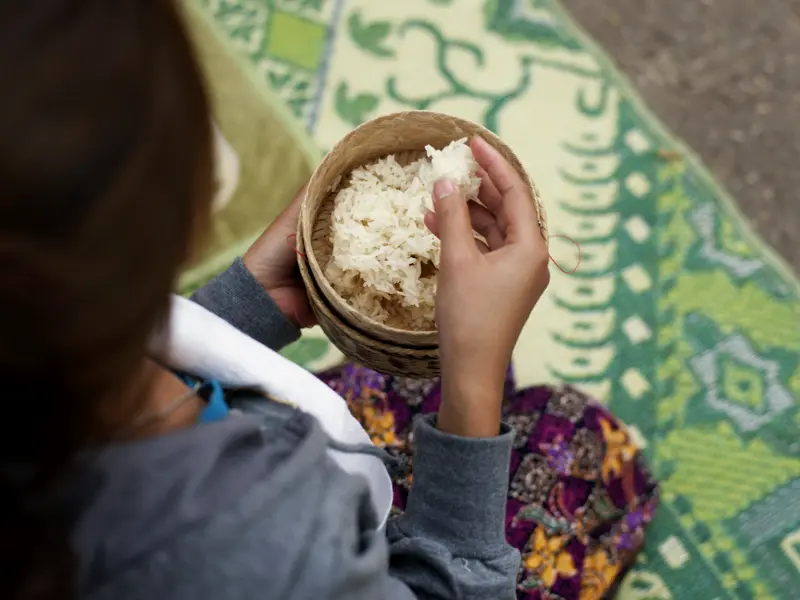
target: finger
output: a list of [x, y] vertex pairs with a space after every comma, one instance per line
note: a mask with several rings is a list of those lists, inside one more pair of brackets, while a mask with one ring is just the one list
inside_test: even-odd
[[[429, 212], [424, 217], [426, 226], [435, 236], [439, 237], [438, 226], [435, 213]], [[480, 239], [475, 238], [476, 248], [483, 254], [488, 254], [491, 250], [487, 243]]]
[[485, 238], [489, 248], [492, 250], [497, 250], [505, 244], [505, 238], [499, 227], [498, 220], [490, 210], [474, 201], [468, 202], [468, 208], [473, 229]]
[[502, 198], [516, 188], [521, 187], [522, 182], [516, 172], [508, 163], [504, 157], [493, 147], [480, 136], [476, 136], [471, 141], [471, 147], [474, 157], [480, 166], [486, 173], [494, 186]]
[[478, 195], [480, 202], [496, 215], [502, 214], [502, 197], [487, 173], [483, 168], [478, 167], [476, 174], [481, 180], [481, 184]]
[[436, 222], [442, 246], [443, 259], [448, 261], [447, 257], [461, 259], [473, 257], [479, 254], [475, 244], [472, 226], [466, 200], [452, 181], [446, 180], [437, 181], [434, 187], [434, 204], [436, 211]]
[[[482, 236], [485, 241], [475, 239], [479, 243], [478, 248], [484, 254], [502, 247], [505, 243], [502, 235], [499, 230], [493, 215], [484, 207], [474, 202], [469, 202], [468, 205], [473, 230]], [[429, 211], [425, 214], [424, 219], [425, 225], [435, 236], [440, 237], [437, 217], [435, 213]], [[473, 216], [474, 211], [478, 216]]]
[[[438, 230], [438, 226], [436, 223], [436, 217], [434, 213], [429, 213], [429, 216], [426, 216], [426, 225], [433, 234], [439, 237]], [[477, 249], [483, 254], [486, 254], [492, 251], [485, 241], [476, 237], [474, 237]]]
[[263, 270], [265, 265], [274, 270], [277, 266], [281, 269], [291, 269], [296, 262], [296, 241], [293, 237], [297, 232], [297, 224], [303, 199], [305, 195], [306, 186], [302, 186], [292, 201], [276, 219], [272, 222], [247, 251], [244, 258], [246, 263], [251, 270]]
[[509, 229], [512, 225], [516, 233], [526, 237], [532, 237], [534, 232], [538, 233], [538, 221], [528, 187], [519, 174], [497, 150], [480, 137], [474, 137], [471, 142], [473, 154], [480, 167], [484, 169], [489, 179], [502, 197], [502, 208], [494, 213], [498, 218], [501, 213], [507, 222], [506, 235], [510, 233]]
[[501, 232], [505, 235], [508, 225], [503, 209], [502, 197], [494, 184], [484, 169], [478, 167], [476, 174], [481, 180], [481, 184], [478, 196], [479, 201], [485, 206], [494, 214]]
[[306, 301], [299, 303], [296, 312], [297, 321], [301, 328], [311, 328], [318, 324], [318, 321], [308, 301]]
[[293, 234], [296, 231], [297, 223], [301, 209], [302, 204], [307, 186], [304, 184], [287, 207], [283, 211], [274, 222], [273, 225], [282, 229], [291, 229]]
[[492, 251], [488, 245], [482, 240], [474, 237], [474, 240], [476, 247], [481, 254], [487, 254]]
[[435, 213], [431, 211], [427, 211], [424, 216], [424, 223], [431, 233], [437, 237], [440, 237], [439, 232], [437, 219]]

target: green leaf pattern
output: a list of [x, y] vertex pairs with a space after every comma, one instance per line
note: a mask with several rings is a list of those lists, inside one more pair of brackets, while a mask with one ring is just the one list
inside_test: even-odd
[[364, 23], [360, 11], [354, 11], [350, 16], [348, 20], [348, 27], [350, 36], [355, 44], [365, 51], [373, 54], [378, 57], [389, 58], [394, 56], [394, 52], [387, 44], [387, 40], [392, 30], [391, 22], [385, 21], [376, 21], [369, 23]]
[[342, 81], [336, 89], [335, 100], [335, 104], [336, 110], [340, 117], [347, 123], [356, 127], [367, 119], [377, 107], [379, 103], [379, 99], [376, 95], [367, 93], [351, 93], [347, 82]]

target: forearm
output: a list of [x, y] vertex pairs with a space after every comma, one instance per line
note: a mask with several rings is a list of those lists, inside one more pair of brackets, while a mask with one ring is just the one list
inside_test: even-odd
[[242, 332], [274, 350], [278, 350], [299, 338], [300, 332], [282, 313], [267, 293], [246, 268], [241, 259], [237, 259], [230, 267], [192, 295], [192, 300], [228, 322]]
[[[468, 378], [461, 376], [450, 376], [450, 371], [444, 371], [442, 378], [442, 399], [438, 414], [437, 428], [446, 433], [467, 438], [491, 438], [499, 435], [501, 430], [500, 416], [505, 382], [503, 375]], [[476, 368], [475, 373], [480, 373]]]
[[443, 339], [440, 345], [442, 374], [441, 381], [442, 398], [438, 413], [437, 429], [453, 435], [469, 438], [488, 438], [498, 436], [500, 429], [500, 418], [505, 390], [506, 378], [511, 360], [510, 353], [503, 348], [511, 344], [500, 343], [495, 339], [483, 340], [476, 346], [458, 336], [442, 334]]

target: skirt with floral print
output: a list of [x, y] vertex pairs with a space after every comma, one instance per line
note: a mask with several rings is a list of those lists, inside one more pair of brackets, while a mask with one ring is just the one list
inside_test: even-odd
[[[611, 597], [620, 580], [642, 546], [645, 532], [658, 502], [658, 489], [625, 427], [608, 410], [573, 388], [533, 387], [516, 392], [511, 371], [507, 377], [504, 421], [517, 431], [512, 455], [506, 521], [507, 540], [522, 552], [517, 598], [528, 600], [598, 600]], [[395, 454], [406, 454], [413, 465], [409, 435], [414, 416], [437, 411], [440, 400], [439, 380], [416, 380], [385, 376], [362, 367], [347, 365], [322, 373], [320, 377], [346, 399], [351, 411], [371, 435], [374, 443]], [[395, 481], [395, 511], [403, 511], [411, 482], [412, 474]]]

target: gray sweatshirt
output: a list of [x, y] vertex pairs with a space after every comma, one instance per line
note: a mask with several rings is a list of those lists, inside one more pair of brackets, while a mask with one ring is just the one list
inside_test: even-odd
[[[434, 419], [418, 421], [415, 431], [414, 482], [404, 514], [389, 521], [385, 532], [379, 531], [364, 479], [341, 471], [325, 452], [330, 442], [314, 418], [291, 407], [253, 396], [236, 399], [233, 405], [244, 413], [213, 424], [199, 425], [159, 437], [111, 446], [87, 458], [68, 491], [68, 508], [73, 518], [73, 544], [81, 560], [80, 598], [96, 600], [308, 600], [513, 599], [520, 554], [505, 542], [504, 521], [512, 434], [506, 427], [493, 439], [465, 439], [437, 431]], [[278, 348], [299, 335], [239, 261], [195, 295], [194, 300], [269, 347]]]

